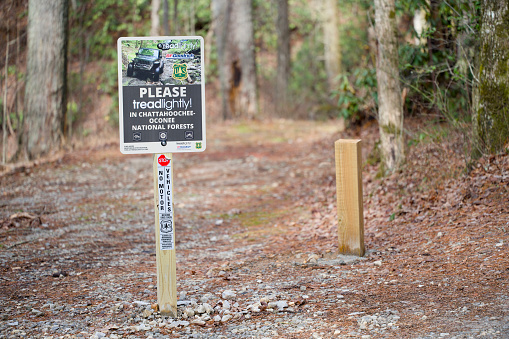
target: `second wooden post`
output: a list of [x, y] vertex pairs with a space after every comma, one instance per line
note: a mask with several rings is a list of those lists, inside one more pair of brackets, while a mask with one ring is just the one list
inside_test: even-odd
[[343, 254], [351, 254], [359, 256], [363, 256], [365, 252], [364, 241], [363, 197], [362, 182], [362, 174], [361, 170], [362, 166], [361, 140], [356, 140], [340, 139], [335, 142], [336, 183], [337, 199], [338, 229], [339, 252]]

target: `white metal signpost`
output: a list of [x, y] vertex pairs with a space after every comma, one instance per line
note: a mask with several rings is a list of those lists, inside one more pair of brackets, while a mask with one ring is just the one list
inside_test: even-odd
[[205, 150], [206, 144], [203, 45], [203, 38], [198, 36], [179, 36], [177, 37], [123, 37], [118, 40], [119, 106], [120, 151], [124, 154], [154, 154], [153, 159], [156, 243], [157, 293], [159, 311], [164, 315], [177, 316], [177, 309], [175, 239], [175, 230], [173, 210], [173, 165], [172, 152], [199, 152]]

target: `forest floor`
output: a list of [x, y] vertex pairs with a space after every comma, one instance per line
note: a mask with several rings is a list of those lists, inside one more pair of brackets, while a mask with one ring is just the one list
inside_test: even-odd
[[[441, 338], [509, 338], [509, 154], [481, 158], [470, 172], [464, 171], [463, 138], [446, 127], [409, 122], [407, 162], [402, 171], [380, 178], [375, 145], [378, 135], [376, 124], [369, 124], [360, 129], [342, 131], [338, 122], [266, 121], [209, 125], [207, 150], [203, 153], [174, 154], [178, 319], [163, 317], [151, 307], [157, 302], [155, 254], [152, 155], [129, 156], [120, 154], [116, 142], [69, 151], [50, 160], [14, 167], [0, 175], [0, 337], [5, 338]], [[362, 258], [338, 255], [333, 142], [341, 137], [363, 139], [363, 177], [366, 255]]]

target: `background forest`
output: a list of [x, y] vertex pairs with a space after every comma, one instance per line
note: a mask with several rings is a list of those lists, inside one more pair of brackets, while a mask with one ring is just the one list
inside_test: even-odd
[[[105, 0], [87, 1], [73, 0], [65, 3], [68, 13], [67, 60], [65, 112], [61, 119], [61, 143], [67, 146], [82, 143], [89, 136], [110, 135], [118, 126], [118, 112], [116, 39], [123, 36], [171, 35], [200, 35], [206, 38], [207, 118], [211, 121], [227, 118], [245, 118], [264, 119], [278, 117], [297, 119], [345, 119], [349, 125], [361, 124], [377, 117], [378, 104], [376, 66], [377, 41], [374, 26], [374, 1], [327, 0], [244, 1], [252, 24], [252, 38], [245, 36], [239, 40], [246, 45], [245, 49], [254, 51], [255, 73], [251, 81], [243, 69], [245, 81], [253, 83], [249, 88], [251, 107], [245, 113], [241, 107], [227, 106], [224, 75], [229, 72], [227, 65], [231, 61], [231, 42], [244, 25], [230, 22], [225, 44], [221, 27], [227, 20], [217, 13], [230, 2], [217, 0], [180, 1], [176, 0]], [[472, 95], [475, 84], [476, 66], [474, 62], [479, 47], [480, 1], [403, 0], [396, 2], [395, 13], [398, 37], [398, 61], [402, 103], [405, 116], [425, 115], [425, 119], [434, 122], [445, 122], [471, 140]], [[26, 78], [28, 1], [6, 0], [1, 5], [0, 43], [4, 57], [0, 58], [2, 123], [3, 162], [19, 159], [18, 144], [22, 143]], [[465, 143], [465, 154], [472, 154], [471, 145]], [[408, 139], [425, 138], [423, 134]]]
[[[509, 0], [45, 0], [1, 0], [0, 5], [0, 145], [0, 338], [232, 338], [509, 338]], [[118, 60], [127, 61], [142, 45], [131, 46], [119, 59], [116, 46], [118, 37], [195, 35], [204, 37], [204, 55], [199, 54], [205, 68], [207, 139], [206, 152], [172, 154], [170, 166], [175, 248], [170, 266], [177, 278], [177, 292], [171, 292], [173, 316], [166, 316], [160, 291], [169, 291], [159, 278], [160, 231], [170, 225], [159, 220], [160, 203], [157, 170], [159, 156], [122, 154], [119, 150], [118, 101]], [[162, 86], [161, 73], [129, 76], [124, 77], [147, 86]], [[359, 252], [344, 250], [348, 233], [356, 233]], [[356, 180], [341, 178], [347, 172]]]

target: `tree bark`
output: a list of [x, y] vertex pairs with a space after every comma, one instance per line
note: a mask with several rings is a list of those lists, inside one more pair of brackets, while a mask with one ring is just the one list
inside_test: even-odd
[[165, 37], [170, 35], [169, 18], [169, 10], [168, 1], [170, 0], [163, 0], [163, 29]]
[[226, 66], [227, 55], [226, 46], [231, 8], [231, 4], [226, 0], [212, 0], [211, 4], [213, 23], [216, 39], [217, 62], [219, 73], [222, 113], [223, 119], [227, 119], [231, 117], [231, 113], [228, 106], [227, 96], [228, 80], [230, 77], [230, 68]]
[[239, 0], [235, 1], [213, 0], [212, 7], [214, 26], [216, 30], [216, 40], [223, 109], [223, 118], [227, 119], [234, 117], [254, 118], [257, 113], [257, 88], [254, 43], [254, 36], [252, 16], [252, 0]]
[[477, 149], [482, 152], [496, 153], [509, 146], [509, 76], [507, 51], [509, 50], [509, 6], [507, 1], [500, 0], [482, 1], [481, 14], [481, 44], [479, 62], [479, 83], [475, 92], [474, 121]]
[[277, 64], [276, 87], [276, 94], [278, 110], [284, 109], [287, 104], [288, 85], [290, 69], [290, 34], [288, 18], [288, 0], [277, 0], [278, 8], [277, 25], [276, 23], [278, 40], [277, 49]]
[[174, 0], [173, 19], [173, 26], [172, 24], [174, 35], [179, 35], [180, 33], [179, 26], [177, 22], [178, 20], [178, 0]]
[[159, 14], [160, 4], [161, 0], [152, 0], [151, 7], [151, 28], [150, 35], [153, 36], [159, 36], [160, 23]]
[[316, 5], [318, 9], [323, 32], [324, 55], [325, 67], [328, 83], [330, 90], [337, 88], [338, 84], [338, 77], [341, 72], [341, 57], [339, 37], [339, 11], [336, 0], [315, 0], [317, 1]]
[[[240, 75], [239, 94], [238, 98], [231, 97], [234, 110], [238, 115], [250, 118], [254, 118], [257, 112], [257, 91], [256, 68], [254, 38], [254, 33], [252, 13], [252, 0], [235, 1], [234, 11], [235, 27], [238, 27], [234, 31], [234, 40], [236, 41], [238, 58], [240, 62]], [[235, 86], [235, 78], [234, 80], [234, 88]]]
[[2, 130], [2, 164], [6, 164], [7, 142], [7, 104], [8, 82], [8, 73], [9, 51], [9, 32], [7, 32], [7, 36], [6, 40], [7, 42], [6, 46], [5, 69], [4, 84], [3, 107]]
[[60, 147], [62, 142], [64, 121], [66, 105], [67, 47], [68, 13], [68, 2], [64, 0], [45, 1], [29, 0], [28, 20], [28, 45], [25, 102], [24, 134], [22, 140], [23, 146], [30, 160], [47, 154], [52, 150]]
[[396, 169], [404, 160], [403, 118], [401, 94], [398, 67], [398, 51], [396, 30], [395, 5], [395, 0], [375, 0], [375, 26], [378, 43], [377, 60], [377, 77], [378, 87], [379, 109], [378, 119], [380, 132], [382, 157], [386, 170], [392, 171]]
[[420, 8], [415, 11], [413, 19], [413, 25], [414, 29], [417, 34], [417, 35], [414, 39], [414, 45], [425, 45], [427, 40], [423, 35], [429, 28], [429, 24], [426, 18], [426, 11], [422, 8]]

